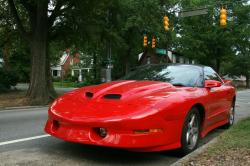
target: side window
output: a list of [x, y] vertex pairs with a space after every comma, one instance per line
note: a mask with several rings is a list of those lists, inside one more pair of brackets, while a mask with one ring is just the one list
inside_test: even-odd
[[216, 72], [211, 68], [209, 67], [205, 67], [204, 70], [204, 79], [207, 80], [214, 80], [222, 82], [221, 78], [220, 78]]

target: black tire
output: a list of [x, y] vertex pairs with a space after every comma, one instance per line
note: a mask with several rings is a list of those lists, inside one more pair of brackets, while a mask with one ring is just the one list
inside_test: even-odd
[[229, 117], [228, 118], [229, 122], [223, 126], [222, 127], [226, 129], [228, 129], [232, 126], [233, 126], [235, 119], [235, 102], [233, 102], [231, 108], [230, 107]]
[[[197, 108], [192, 108], [187, 115], [184, 122], [182, 131], [181, 142], [182, 147], [181, 147], [180, 151], [182, 155], [185, 155], [193, 151], [197, 148], [199, 142], [200, 136], [200, 116], [199, 112]], [[193, 116], [195, 116], [195, 121], [192, 123], [195, 123], [195, 126], [190, 126]], [[194, 130], [193, 128], [198, 128]], [[196, 132], [193, 132], [194, 131]]]

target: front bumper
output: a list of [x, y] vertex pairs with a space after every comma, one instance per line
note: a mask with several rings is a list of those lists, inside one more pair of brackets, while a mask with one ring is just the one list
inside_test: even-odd
[[[146, 133], [141, 133], [139, 134], [134, 132], [133, 129], [129, 130], [122, 130], [124, 129], [119, 130], [115, 124], [95, 123], [94, 125], [84, 124], [76, 124], [68, 122], [52, 119], [54, 118], [49, 118], [46, 124], [45, 129], [46, 132], [51, 135], [64, 140], [67, 141], [85, 144], [112, 147], [131, 149], [136, 149], [153, 147], [165, 145], [167, 142], [165, 130], [163, 128], [160, 132]], [[107, 129], [107, 134], [105, 137], [101, 137], [95, 129], [98, 127], [102, 127]]]

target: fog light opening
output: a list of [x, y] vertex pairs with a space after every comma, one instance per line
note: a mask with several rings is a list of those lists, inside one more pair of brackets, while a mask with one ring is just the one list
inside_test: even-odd
[[106, 128], [98, 127], [99, 128], [95, 128], [95, 130], [99, 136], [103, 138], [106, 137], [108, 132]]
[[52, 126], [54, 131], [59, 129], [60, 125], [59, 121], [55, 120], [53, 120], [53, 126]]

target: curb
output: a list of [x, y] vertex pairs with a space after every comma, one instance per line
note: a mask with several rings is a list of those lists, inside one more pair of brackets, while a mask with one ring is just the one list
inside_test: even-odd
[[199, 155], [205, 151], [209, 146], [211, 146], [217, 142], [218, 138], [219, 137], [217, 137], [213, 139], [204, 145], [203, 145], [191, 153], [185, 156], [176, 162], [170, 165], [173, 166], [182, 166], [187, 165], [187, 163], [190, 159], [195, 157]]
[[45, 105], [43, 106], [27, 106], [13, 107], [0, 107], [0, 111], [11, 110], [27, 109], [38, 108], [45, 108], [49, 106], [50, 105]]

